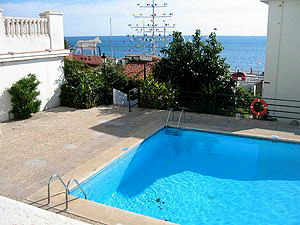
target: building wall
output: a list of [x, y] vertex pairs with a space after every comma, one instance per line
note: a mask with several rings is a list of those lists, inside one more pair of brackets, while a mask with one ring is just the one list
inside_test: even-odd
[[54, 58], [36, 59], [25, 61], [18, 61], [6, 62], [1, 65], [1, 69], [0, 96], [0, 121], [4, 121], [9, 119], [9, 111], [11, 110], [10, 97], [7, 88], [20, 79], [30, 73], [36, 74], [38, 80], [40, 81], [39, 90], [41, 93], [39, 97], [42, 101], [41, 110], [43, 110], [55, 107], [60, 104], [59, 100], [60, 88], [61, 83], [62, 85], [63, 76], [61, 68], [63, 57], [59, 58]]
[[48, 11], [41, 13], [39, 18], [29, 18], [7, 17], [3, 16], [2, 10], [0, 8], [0, 122], [8, 120], [13, 117], [10, 113], [11, 107], [10, 97], [8, 90], [12, 84], [31, 73], [36, 75], [41, 84], [39, 86], [40, 96], [38, 97], [42, 100], [41, 110], [48, 109], [59, 105], [60, 86], [63, 80], [62, 63], [64, 56], [68, 55], [69, 51], [64, 49], [63, 14], [59, 12], [54, 12]]
[[[300, 17], [300, 0], [287, 0], [283, 1], [275, 0], [268, 1], [269, 7], [268, 35], [266, 56], [265, 79], [263, 94], [264, 98], [269, 98], [289, 100], [296, 100], [300, 101], [300, 46], [300, 31], [299, 27]], [[279, 105], [285, 105], [300, 106], [299, 103], [276, 100], [267, 100], [268, 103]], [[285, 117], [300, 118], [300, 115], [280, 112], [271, 112], [271, 115]], [[299, 108], [294, 108], [274, 106], [270, 106], [270, 109], [281, 111], [292, 111], [299, 112]]]

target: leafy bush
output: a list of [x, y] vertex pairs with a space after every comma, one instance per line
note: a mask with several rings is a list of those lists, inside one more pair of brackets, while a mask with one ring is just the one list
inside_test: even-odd
[[123, 67], [124, 66], [111, 63], [106, 63], [101, 66], [100, 71], [102, 79], [104, 84], [103, 91], [104, 96], [104, 101], [103, 103], [107, 105], [113, 103], [113, 90], [114, 88], [125, 93], [127, 93], [132, 89], [137, 86], [136, 82], [132, 79], [126, 76], [125, 76]]
[[90, 108], [99, 105], [103, 99], [103, 94], [102, 90], [104, 86], [100, 73], [96, 69], [89, 67], [83, 63], [79, 61], [66, 59], [64, 66], [64, 75], [65, 77], [64, 82], [61, 87], [61, 93], [60, 97], [61, 103], [64, 106], [79, 108]]
[[241, 86], [236, 88], [236, 96], [238, 96], [236, 102], [236, 112], [243, 114], [250, 114], [250, 106], [255, 97], [252, 93], [245, 89], [245, 88]]
[[145, 80], [141, 81], [141, 94], [140, 99], [139, 106], [145, 108], [164, 109], [168, 109], [172, 108], [176, 106], [176, 94], [175, 90], [173, 90], [170, 84], [167, 84], [163, 82], [158, 82], [153, 79], [153, 77], [149, 77]]
[[40, 93], [37, 88], [40, 83], [34, 74], [30, 74], [23, 78], [21, 79], [14, 84], [12, 86], [8, 91], [11, 96], [12, 111], [11, 109], [11, 111], [16, 119], [26, 119], [30, 117], [32, 113], [34, 113], [38, 112], [41, 104], [41, 101], [37, 99]]
[[113, 88], [115, 88], [126, 93], [127, 93], [129, 89], [135, 85], [130, 79], [125, 76], [122, 67], [118, 65], [110, 63], [105, 63], [100, 67], [94, 68], [90, 67], [79, 61], [73, 60], [65, 60], [64, 71], [65, 79], [63, 84], [61, 88], [61, 93], [60, 97], [62, 105], [70, 107], [81, 108], [90, 108], [104, 104], [112, 104], [113, 100]]

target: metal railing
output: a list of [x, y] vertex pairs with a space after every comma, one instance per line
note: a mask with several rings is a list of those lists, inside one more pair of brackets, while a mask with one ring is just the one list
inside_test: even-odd
[[[246, 95], [231, 94], [221, 93], [205, 95], [200, 92], [182, 91], [177, 93], [176, 104], [177, 105], [171, 106], [177, 109], [185, 109], [185, 111], [212, 114], [230, 116], [234, 116], [237, 114], [242, 114], [246, 116], [251, 116], [251, 111], [250, 106], [252, 101], [257, 98], [264, 99], [269, 107], [268, 108], [268, 114], [263, 117], [254, 117], [257, 119], [273, 120], [278, 118], [296, 120], [300, 120], [300, 100], [285, 99], [279, 98], [265, 98], [260, 96]], [[172, 110], [169, 111], [168, 119], [166, 125], [167, 126], [170, 119]], [[129, 111], [131, 111], [132, 105], [129, 104]], [[174, 118], [174, 110], [173, 112], [173, 120]]]
[[69, 205], [68, 204], [69, 200], [68, 199], [68, 195], [70, 194], [70, 190], [69, 188], [70, 184], [74, 182], [79, 189], [83, 194], [85, 199], [87, 199], [87, 196], [83, 189], [78, 181], [79, 180], [74, 179], [74, 178], [69, 180], [66, 186], [65, 182], [62, 179], [58, 174], [55, 174], [51, 176], [48, 182], [48, 202], [47, 204], [49, 205], [51, 201], [51, 195], [50, 186], [54, 178], [57, 178], [64, 187], [65, 189], [65, 206], [66, 204], [65, 210], [67, 210]]
[[[129, 112], [132, 112], [132, 107], [133, 107], [139, 104], [139, 98], [140, 94], [139, 91], [140, 93], [139, 89], [133, 89], [129, 91], [128, 94], [128, 102]], [[132, 101], [136, 100], [137, 100], [137, 103], [132, 104]]]
[[180, 114], [179, 119], [177, 125], [177, 129], [179, 129], [180, 124], [182, 115], [184, 112], [184, 110], [182, 110]]
[[59, 180], [62, 185], [63, 185], [66, 190], [67, 186], [62, 179], [58, 174], [55, 174], [51, 176], [48, 182], [48, 203], [47, 203], [49, 206], [50, 202], [51, 195], [50, 190], [50, 186], [52, 182], [53, 178], [54, 180], [55, 178]]
[[169, 121], [170, 117], [172, 111], [174, 116], [174, 110], [172, 109], [170, 109], [168, 115], [166, 122], [165, 127], [169, 127], [168, 126]]
[[75, 183], [76, 185], [83, 194], [85, 199], [87, 199], [87, 195], [86, 194], [82, 188], [80, 184], [77, 180], [73, 178], [74, 179], [69, 180], [69, 181], [68, 183], [65, 192], [66, 190], [66, 211], [68, 208], [68, 201], [69, 203], [68, 199], [69, 191], [69, 186], [71, 183]]
[[[268, 114], [263, 118], [272, 120], [278, 118], [294, 120], [300, 120], [300, 100], [287, 99], [277, 98], [267, 98], [256, 96], [247, 96], [232, 94], [214, 94], [206, 96], [203, 96], [202, 93], [196, 92], [181, 92], [181, 99], [179, 99], [179, 105], [180, 107], [184, 106], [188, 111], [195, 112], [206, 113], [211, 114], [232, 115], [236, 113], [245, 114], [251, 114], [250, 107], [251, 103], [254, 99], [259, 98], [265, 100], [268, 106]], [[243, 113], [236, 110], [241, 108], [245, 111]]]

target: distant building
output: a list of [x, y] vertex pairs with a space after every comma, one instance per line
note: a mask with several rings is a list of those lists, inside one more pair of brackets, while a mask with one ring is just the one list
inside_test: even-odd
[[[106, 62], [106, 60], [113, 61], [115, 60], [111, 59], [108, 59], [105, 55], [101, 56], [101, 51], [99, 46], [97, 45], [101, 43], [101, 41], [99, 37], [95, 38], [97, 39], [89, 40], [81, 40], [77, 41], [75, 48], [71, 51], [73, 52], [69, 54], [68, 58], [71, 59], [75, 60], [80, 61], [90, 66], [100, 66]], [[85, 51], [88, 51], [93, 54], [89, 55], [85, 54]], [[78, 50], [80, 51], [80, 54], [77, 54]]]
[[70, 53], [68, 57], [66, 58], [70, 59], [80, 61], [90, 66], [99, 66], [103, 64], [106, 60], [106, 57], [93, 55], [79, 55], [71, 53]]
[[[300, 17], [300, 0], [261, 0], [269, 5], [268, 33], [265, 71], [263, 96], [266, 98], [278, 99], [276, 100], [267, 100], [268, 103], [275, 104], [276, 106], [270, 106], [270, 114], [281, 119], [289, 118], [289, 120], [300, 118], [300, 115], [291, 113], [292, 112], [300, 112], [299, 108], [300, 104], [299, 102], [283, 101], [281, 100], [296, 100], [300, 101], [300, 31], [299, 27]], [[278, 105], [289, 105], [296, 106], [295, 108], [278, 106]]]
[[63, 76], [61, 67], [64, 56], [68, 55], [69, 51], [64, 49], [63, 13], [54, 11], [48, 11], [41, 13], [39, 18], [29, 18], [7, 17], [3, 16], [3, 12], [0, 8], [0, 121], [4, 121], [10, 119], [10, 113], [11, 107], [10, 96], [7, 90], [14, 83], [30, 73], [35, 74], [40, 82], [39, 89], [41, 93], [39, 97], [42, 101], [41, 110], [58, 106], [60, 104], [59, 100], [60, 86], [63, 80]]
[[160, 59], [156, 57], [143, 55], [144, 54], [129, 54], [125, 56], [125, 64], [124, 69], [125, 67], [124, 73], [125, 71], [126, 76], [137, 79], [142, 79], [152, 74], [153, 69], [155, 62], [159, 61]]

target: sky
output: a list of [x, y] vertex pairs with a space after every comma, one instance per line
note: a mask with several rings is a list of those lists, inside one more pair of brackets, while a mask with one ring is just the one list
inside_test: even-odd
[[[112, 18], [112, 31], [113, 35], [124, 35], [133, 34], [133, 30], [128, 27], [128, 24], [136, 24], [144, 21], [140, 19], [134, 19], [133, 13], [140, 13], [147, 14], [147, 11], [138, 8], [137, 4], [150, 3], [150, 0], [0, 0], [0, 6], [3, 10], [4, 16], [27, 17], [38, 17], [38, 14], [47, 10], [56, 10], [64, 12], [64, 27], [66, 36], [107, 36], [110, 32], [109, 20]], [[185, 35], [189, 35], [194, 33], [196, 29], [200, 29], [204, 35], [208, 34], [217, 28], [217, 35], [238, 36], [266, 36], [267, 32], [268, 6], [258, 0], [161, 0], [157, 0], [157, 3], [168, 3], [168, 7], [157, 12], [160, 13], [174, 13], [173, 17], [166, 21], [171, 24], [176, 24], [175, 30], [180, 31]]]

